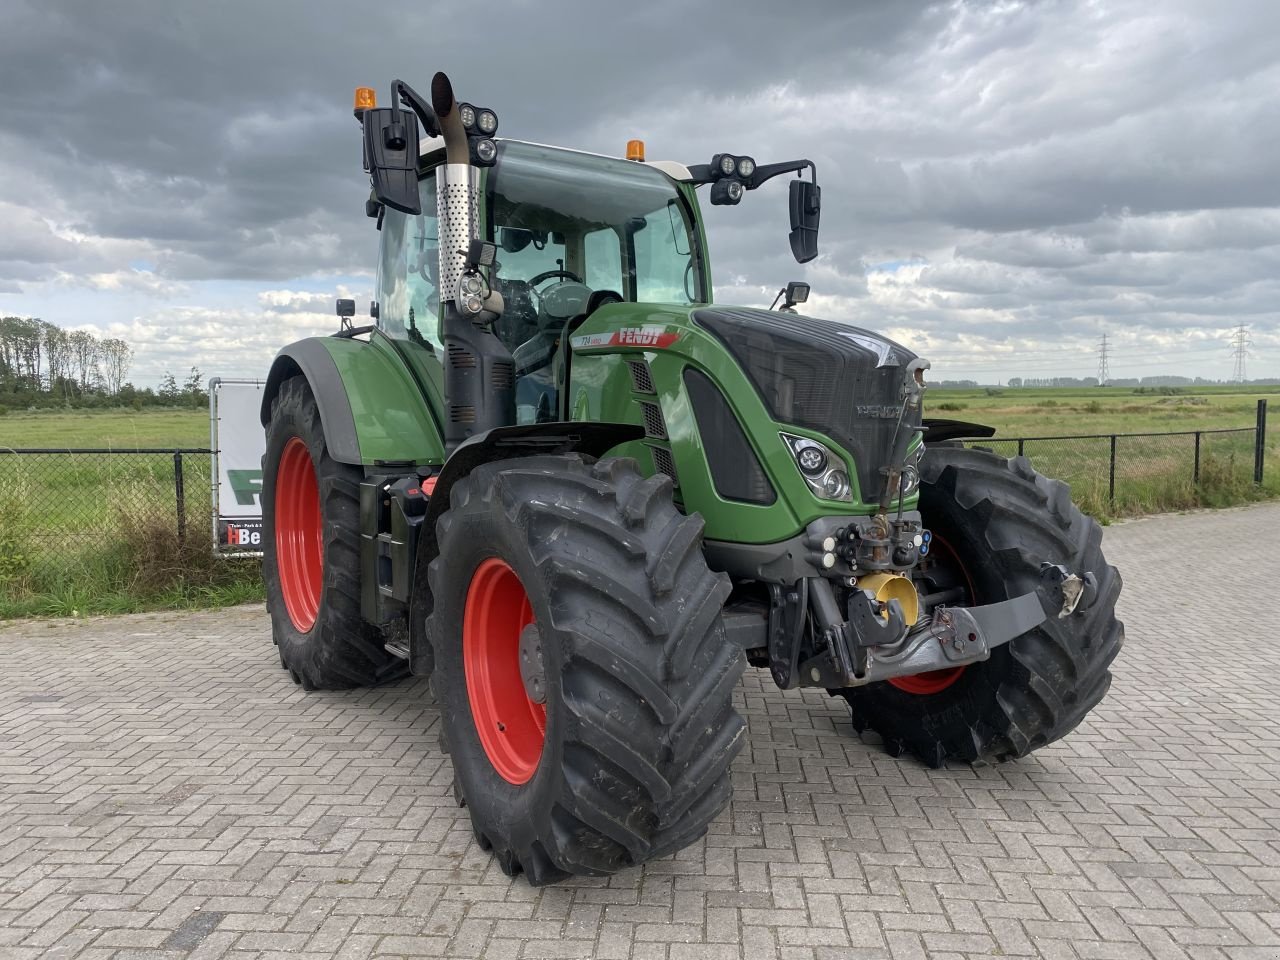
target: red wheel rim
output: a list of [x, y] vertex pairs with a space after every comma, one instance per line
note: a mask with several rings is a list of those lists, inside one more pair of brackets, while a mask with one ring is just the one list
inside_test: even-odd
[[[924, 696], [938, 694], [956, 683], [967, 668], [965, 665], [901, 677], [890, 678], [888, 682], [896, 688], [910, 694]], [[953, 548], [946, 541], [934, 534], [930, 547], [931, 551], [941, 550], [949, 554], [955, 566], [960, 572], [967, 585], [971, 602], [977, 597], [972, 579]]]
[[529, 699], [520, 670], [519, 645], [521, 630], [535, 619], [529, 599], [516, 573], [502, 559], [488, 558], [479, 565], [469, 585], [463, 617], [463, 658], [468, 697], [478, 737], [493, 768], [508, 782], [519, 786], [529, 781], [539, 765], [545, 739], [546, 707]]
[[297, 436], [286, 442], [277, 470], [275, 498], [275, 539], [278, 573], [286, 611], [296, 629], [305, 633], [313, 627], [319, 610], [323, 570], [323, 528], [318, 485], [310, 453], [305, 443]]

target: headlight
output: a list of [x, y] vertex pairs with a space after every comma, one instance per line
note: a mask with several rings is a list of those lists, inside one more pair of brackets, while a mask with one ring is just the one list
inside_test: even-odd
[[729, 181], [727, 188], [727, 195], [732, 202], [736, 203], [741, 200], [743, 193], [743, 188], [742, 184], [736, 181]]
[[850, 486], [848, 475], [842, 470], [836, 469], [825, 474], [823, 481], [823, 494], [826, 499], [835, 500], [845, 500], [849, 498]]
[[810, 438], [784, 433], [779, 434], [793, 456], [798, 470], [812, 492], [822, 500], [851, 501], [851, 482], [843, 461], [823, 444]]
[[496, 131], [498, 127], [498, 119], [493, 111], [489, 110], [481, 110], [477, 112], [476, 122], [479, 130], [487, 136], [492, 136]]
[[753, 173], [755, 169], [755, 163], [753, 159], [749, 157], [740, 157], [737, 162], [737, 171], [738, 175], [744, 178], [749, 178]]
[[736, 158], [728, 154], [722, 154], [719, 160], [719, 165], [721, 173], [726, 176], [732, 176], [737, 166]]
[[474, 127], [476, 120], [476, 110], [469, 104], [464, 103], [459, 106], [459, 116], [464, 128], [469, 130]]

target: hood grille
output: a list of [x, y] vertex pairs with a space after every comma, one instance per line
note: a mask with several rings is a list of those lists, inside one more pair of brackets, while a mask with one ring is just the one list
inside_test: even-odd
[[[742, 368], [777, 422], [805, 427], [824, 433], [850, 453], [854, 460], [863, 502], [878, 500], [885, 480], [881, 471], [890, 456], [901, 398], [902, 377], [915, 354], [878, 334], [860, 328], [804, 316], [747, 308], [707, 308], [694, 311], [693, 320], [718, 337]], [[920, 425], [918, 409], [907, 426]]]

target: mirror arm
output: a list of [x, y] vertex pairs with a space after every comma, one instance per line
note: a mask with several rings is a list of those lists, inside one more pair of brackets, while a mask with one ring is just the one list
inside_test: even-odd
[[[809, 159], [795, 160], [757, 166], [751, 177], [742, 181], [747, 190], [755, 189], [776, 176], [793, 172], [799, 175], [806, 169], [810, 170], [812, 181], [816, 184], [816, 165]], [[688, 167], [690, 175], [686, 182], [699, 186], [712, 183], [721, 178], [709, 164], [695, 164]]]
[[798, 176], [807, 168], [810, 172], [812, 182], [816, 184], [816, 166], [811, 160], [803, 159], [758, 166], [745, 183], [746, 189], [755, 189], [774, 177], [787, 173], [795, 172]]
[[405, 82], [397, 79], [392, 86], [392, 101], [393, 109], [398, 109], [398, 104], [402, 102], [413, 110], [420, 120], [427, 135], [431, 137], [437, 137], [441, 136], [438, 118], [433, 108], [424, 98]]

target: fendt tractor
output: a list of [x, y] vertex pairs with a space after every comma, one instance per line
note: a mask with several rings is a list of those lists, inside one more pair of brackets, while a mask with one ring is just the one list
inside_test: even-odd
[[792, 283], [782, 310], [716, 304], [698, 190], [717, 205], [734, 205], [775, 177], [789, 177], [790, 248], [801, 264], [816, 256], [821, 196], [810, 160], [764, 163], [727, 151], [702, 164], [646, 161], [637, 140], [622, 159], [498, 137], [495, 110], [456, 100], [448, 77], [436, 73], [427, 98], [398, 80], [385, 107], [364, 87], [355, 96], [380, 250], [371, 324], [355, 325], [353, 301], [338, 301], [339, 331], [287, 345], [274, 360], [263, 396], [265, 572], [274, 639], [283, 665], [305, 689], [335, 689], [430, 675], [457, 800], [469, 811], [476, 839], [508, 873], [541, 885], [574, 874], [607, 874], [678, 850], [699, 838], [731, 799], [730, 766], [745, 737], [733, 699], [744, 665], [767, 668], [779, 688], [819, 688], [849, 702], [854, 731], [874, 731], [892, 755], [912, 754], [928, 765], [1017, 759], [1073, 730], [1106, 693], [1123, 634], [1114, 612], [1121, 579], [1100, 553], [1100, 527], [1075, 509], [1064, 484], [962, 441], [991, 436], [990, 427], [922, 417], [928, 361], [876, 332], [796, 312], [807, 288]]

